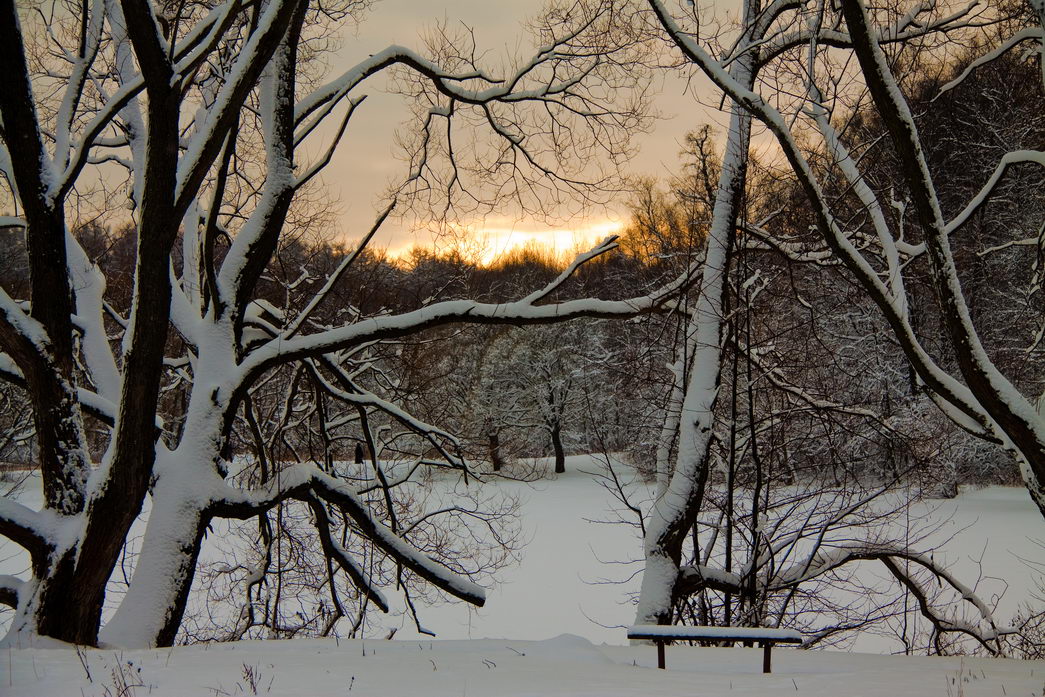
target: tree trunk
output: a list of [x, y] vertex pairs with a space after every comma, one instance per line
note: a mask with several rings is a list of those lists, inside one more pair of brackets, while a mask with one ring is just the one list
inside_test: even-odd
[[169, 482], [165, 485], [158, 483], [153, 507], [128, 591], [114, 616], [102, 630], [101, 637], [106, 645], [124, 648], [172, 647], [183, 618], [189, 592], [193, 581], [202, 540], [210, 519], [199, 507], [177, 496], [177, 482]]
[[[674, 468], [665, 486], [658, 487], [657, 498], [648, 517], [644, 542], [645, 564], [635, 624], [670, 624], [678, 596], [678, 583], [683, 544], [701, 509], [708, 472], [708, 463], [722, 364], [721, 346], [727, 280], [737, 220], [743, 205], [750, 134], [751, 118], [740, 105], [733, 104], [731, 118], [709, 233], [700, 294], [687, 328], [687, 342], [692, 336], [694, 349], [689, 361], [681, 414], [678, 449]], [[747, 88], [753, 85], [756, 72], [757, 51], [749, 47], [730, 67], [730, 75]], [[744, 10], [745, 26], [750, 26], [759, 12], [759, 0], [747, 0]], [[744, 43], [757, 40], [749, 34]]]
[[[97, 627], [92, 634], [91, 627], [78, 616], [77, 586], [74, 581], [74, 549], [70, 548], [61, 553], [56, 551], [51, 554], [46, 569], [35, 571], [35, 585], [28, 598], [21, 603], [16, 613], [5, 641], [16, 647], [27, 646], [36, 635], [47, 635], [74, 643], [93, 645], [96, 641]], [[64, 624], [56, 621], [64, 614], [68, 621]], [[45, 623], [52, 633], [45, 632], [41, 627]], [[54, 636], [61, 633], [62, 637]]]
[[556, 420], [551, 429], [551, 438], [555, 461], [555, 473], [560, 474], [565, 473], [565, 456], [561, 438], [561, 424]]
[[[182, 440], [174, 451], [160, 450], [155, 467], [156, 479], [151, 492], [152, 506], [128, 591], [113, 617], [101, 631], [105, 644], [126, 648], [172, 646], [182, 621], [203, 538], [211, 520], [208, 508], [223, 485], [220, 473], [221, 454], [228, 441], [229, 415], [236, 412], [235, 406], [213, 404], [210, 396], [216, 391], [214, 385], [200, 381], [193, 385], [188, 412], [191, 416], [184, 425]], [[201, 347], [200, 355], [214, 365], [233, 360], [230, 354]]]
[[494, 472], [501, 471], [503, 464], [503, 460], [500, 452], [499, 433], [496, 431], [491, 431], [488, 436], [489, 440], [489, 444], [488, 448], [490, 461]]

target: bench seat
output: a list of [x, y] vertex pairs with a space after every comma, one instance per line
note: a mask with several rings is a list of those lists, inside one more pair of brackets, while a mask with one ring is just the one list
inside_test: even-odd
[[774, 628], [706, 626], [635, 625], [627, 629], [627, 637], [631, 640], [646, 640], [656, 642], [658, 650], [658, 668], [665, 669], [664, 645], [671, 641], [742, 641], [750, 644], [756, 642], [763, 650], [763, 673], [771, 673], [771, 659], [770, 654], [773, 644], [780, 643], [801, 644], [804, 639], [802, 633], [795, 630]]

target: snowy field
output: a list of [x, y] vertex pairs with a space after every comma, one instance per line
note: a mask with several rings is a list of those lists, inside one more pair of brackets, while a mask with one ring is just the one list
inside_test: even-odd
[[1, 656], [6, 673], [0, 694], [22, 697], [129, 695], [159, 697], [250, 695], [366, 697], [499, 697], [549, 695], [607, 697], [622, 696], [739, 696], [786, 695], [794, 697], [959, 697], [1040, 697], [1045, 681], [1045, 664], [998, 659], [920, 658], [781, 649], [774, 650], [774, 673], [762, 675], [759, 650], [668, 647], [666, 671], [656, 670], [653, 647], [596, 646], [578, 636], [564, 635], [543, 641], [495, 640], [451, 641], [363, 641], [305, 640], [206, 645], [166, 650], [115, 652], [87, 651], [82, 662], [70, 650], [20, 650]]
[[[518, 494], [523, 503], [524, 538], [531, 540], [523, 552], [522, 564], [502, 571], [499, 585], [488, 593], [487, 605], [479, 610], [462, 603], [437, 606], [424, 611], [424, 623], [445, 639], [509, 638], [538, 640], [563, 633], [575, 634], [596, 643], [623, 644], [624, 628], [633, 623], [635, 610], [628, 597], [639, 589], [641, 542], [634, 527], [604, 522], [618, 519], [619, 505], [591, 474], [602, 471], [600, 463], [587, 455], [568, 458], [566, 474], [532, 483], [504, 482], [498, 485]], [[979, 582], [976, 589], [986, 601], [1000, 595], [997, 616], [1004, 624], [1035, 590], [1045, 564], [1045, 524], [1023, 488], [992, 487], [967, 491], [956, 499], [920, 503], [911, 511], [914, 522], [942, 522], [934, 538], [942, 543], [941, 557], [967, 583]], [[873, 635], [860, 635], [853, 648], [865, 652], [890, 653], [900, 650], [899, 644]], [[416, 637], [411, 621], [387, 622], [387, 627], [398, 627], [397, 638]], [[628, 493], [643, 497], [645, 485], [633, 481]], [[871, 573], [882, 575], [874, 564]]]
[[[774, 651], [774, 675], [762, 676], [758, 650], [669, 647], [667, 671], [655, 671], [655, 650], [648, 646], [625, 647], [624, 629], [635, 617], [628, 595], [637, 588], [639, 541], [631, 527], [597, 522], [616, 519], [614, 500], [592, 475], [599, 463], [588, 457], [569, 458], [566, 474], [532, 483], [504, 481], [497, 485], [521, 496], [525, 545], [521, 563], [500, 573], [500, 584], [489, 592], [486, 607], [477, 610], [461, 603], [424, 608], [421, 619], [440, 639], [419, 638], [410, 620], [402, 616], [380, 617], [370, 631], [378, 636], [396, 627], [396, 640], [257, 642], [177, 648], [172, 651], [86, 651], [82, 660], [68, 650], [3, 650], [0, 660], [0, 695], [282, 695], [763, 695], [1034, 695], [1045, 695], [1045, 665], [1002, 660], [914, 658], [781, 648]], [[988, 598], [1003, 591], [998, 616], [1003, 623], [1037, 585], [1033, 563], [1045, 563], [1044, 531], [1039, 514], [1022, 489], [991, 488], [966, 492], [957, 500], [928, 503], [913, 514], [947, 521], [939, 534], [951, 538], [940, 553], [968, 581], [981, 576], [979, 591]], [[869, 634], [855, 643], [858, 651], [889, 654], [899, 646]], [[10, 546], [0, 551], [0, 573], [16, 573], [19, 561]], [[138, 685], [121, 694], [120, 684]]]

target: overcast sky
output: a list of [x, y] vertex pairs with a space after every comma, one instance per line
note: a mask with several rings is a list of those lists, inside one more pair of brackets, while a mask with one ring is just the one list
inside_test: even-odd
[[[495, 56], [510, 52], [529, 56], [532, 44], [519, 23], [539, 10], [542, 3], [532, 0], [453, 0], [445, 2], [421, 2], [417, 0], [384, 0], [376, 4], [356, 31], [344, 37], [344, 44], [336, 57], [330, 60], [332, 75], [391, 44], [420, 48], [419, 33], [445, 19], [453, 23], [462, 21], [473, 28], [480, 51], [485, 49]], [[395, 157], [394, 133], [408, 116], [400, 97], [383, 93], [384, 85], [379, 79], [364, 85], [368, 100], [353, 118], [352, 126], [323, 179], [339, 200], [341, 211], [341, 235], [350, 239], [359, 237], [371, 226], [382, 192], [390, 180], [403, 178], [405, 164]], [[568, 249], [587, 238], [603, 237], [626, 216], [622, 204], [608, 209], [592, 210], [556, 224], [518, 218], [509, 210], [473, 224], [495, 252], [534, 239]], [[637, 174], [665, 176], [675, 167], [683, 134], [711, 120], [721, 121], [721, 117], [683, 93], [681, 80], [671, 80], [657, 101], [657, 108], [671, 117], [657, 122], [652, 133], [639, 138], [640, 152], [630, 167]], [[423, 232], [413, 231], [409, 220], [399, 219], [387, 222], [377, 243], [396, 253], [417, 243], [428, 243], [431, 238]]]

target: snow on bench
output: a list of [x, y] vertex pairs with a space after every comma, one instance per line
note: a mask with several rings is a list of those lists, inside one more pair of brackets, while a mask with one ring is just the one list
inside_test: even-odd
[[651, 640], [657, 644], [658, 654], [658, 668], [665, 669], [665, 644], [669, 641], [742, 641], [749, 644], [757, 642], [763, 650], [763, 673], [771, 673], [771, 647], [777, 643], [787, 643], [800, 644], [804, 639], [803, 635], [796, 630], [773, 628], [744, 627], [701, 626], [648, 625], [637, 625], [629, 628], [627, 632], [628, 640]]

